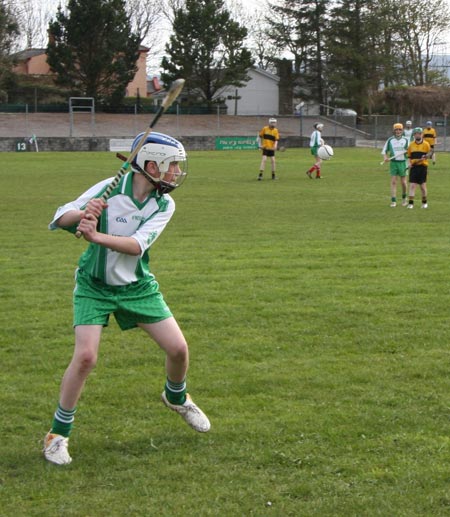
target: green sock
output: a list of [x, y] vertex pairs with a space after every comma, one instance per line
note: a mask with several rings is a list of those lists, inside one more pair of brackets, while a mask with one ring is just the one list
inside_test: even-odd
[[54, 415], [52, 426], [50, 432], [53, 434], [57, 434], [68, 438], [70, 434], [73, 427], [74, 417], [76, 410], [76, 408], [69, 410], [64, 409], [58, 404], [57, 410]]
[[185, 380], [180, 383], [176, 383], [171, 381], [167, 378], [165, 386], [165, 393], [168, 400], [171, 404], [181, 405], [185, 402], [186, 398], [186, 382]]

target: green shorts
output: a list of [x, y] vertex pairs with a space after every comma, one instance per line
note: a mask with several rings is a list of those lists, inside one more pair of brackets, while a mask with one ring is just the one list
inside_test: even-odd
[[317, 156], [319, 146], [314, 146], [310, 148], [311, 155], [315, 156], [316, 158]]
[[407, 176], [408, 172], [406, 165], [406, 161], [402, 160], [403, 161], [391, 161], [390, 164], [390, 175], [393, 176], [398, 176], [402, 177]]
[[73, 295], [74, 316], [73, 325], [108, 325], [110, 315], [113, 314], [120, 328], [126, 330], [136, 327], [138, 323], [154, 323], [169, 318], [172, 314], [159, 291], [159, 286], [156, 280], [152, 278], [122, 286], [110, 286], [78, 270], [76, 276], [76, 283]]

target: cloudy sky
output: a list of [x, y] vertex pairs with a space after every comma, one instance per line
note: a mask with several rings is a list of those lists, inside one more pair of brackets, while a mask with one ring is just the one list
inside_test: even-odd
[[[60, 3], [65, 4], [67, 3], [67, 0], [33, 0], [34, 4], [52, 12], [56, 12], [57, 8]], [[260, 8], [265, 1], [263, 0], [234, 0], [239, 2], [247, 9], [252, 10]]]

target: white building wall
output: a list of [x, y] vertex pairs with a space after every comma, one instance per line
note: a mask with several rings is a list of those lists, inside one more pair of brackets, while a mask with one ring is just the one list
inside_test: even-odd
[[[228, 87], [221, 92], [220, 96], [225, 98], [225, 102], [228, 109], [228, 115], [278, 115], [279, 103], [279, 92], [278, 88], [279, 78], [275, 75], [264, 72], [265, 71], [250, 70], [249, 75], [251, 78], [247, 84], [242, 88]], [[236, 96], [236, 91], [239, 99], [227, 98]]]

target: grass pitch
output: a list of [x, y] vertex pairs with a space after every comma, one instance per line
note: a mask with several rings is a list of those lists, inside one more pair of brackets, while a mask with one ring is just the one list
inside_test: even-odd
[[62, 469], [44, 462], [40, 449], [57, 401], [60, 379], [73, 351], [71, 299], [74, 268], [86, 243], [63, 232], [49, 232], [46, 228], [56, 208], [98, 180], [113, 175], [120, 165], [111, 153], [2, 153], [3, 218], [0, 287], [3, 307], [0, 334], [2, 437], [0, 448], [0, 514], [7, 516], [237, 516], [444, 516], [450, 513], [449, 371], [448, 286], [449, 250], [450, 155], [440, 154], [429, 174], [429, 209], [389, 208], [389, 175], [377, 150], [335, 148], [335, 158], [323, 165], [323, 181], [309, 180], [305, 174], [311, 160], [307, 149], [289, 149], [278, 157], [279, 181], [271, 181], [268, 167], [263, 182], [256, 181], [260, 158], [258, 151], [191, 152], [188, 181], [174, 194], [178, 212], [151, 252], [151, 267], [191, 346], [191, 367], [188, 378], [190, 393], [211, 419], [212, 429], [207, 435], [196, 434], [158, 400], [164, 384], [163, 353], [140, 331], [121, 332], [113, 320], [104, 333], [98, 366], [89, 378], [79, 406], [70, 448], [74, 463]]

